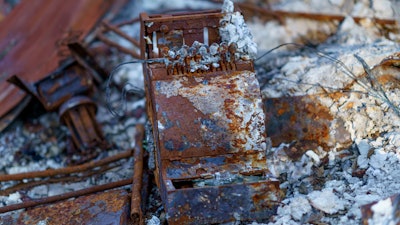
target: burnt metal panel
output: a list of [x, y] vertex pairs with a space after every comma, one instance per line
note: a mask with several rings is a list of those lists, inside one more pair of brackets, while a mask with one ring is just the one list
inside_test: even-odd
[[[352, 143], [350, 133], [346, 130], [344, 121], [339, 118], [335, 118], [327, 107], [318, 103], [318, 98], [325, 97], [326, 93], [319, 95], [314, 95], [298, 96], [274, 98], [270, 98], [264, 99], [264, 102], [266, 114], [266, 127], [267, 133], [271, 139], [274, 147], [282, 143], [290, 143], [294, 141], [298, 141], [306, 143], [312, 142], [326, 148], [332, 148], [338, 143], [344, 146], [348, 146]], [[331, 97], [334, 97], [335, 93], [331, 93]]]
[[253, 221], [268, 218], [274, 215], [276, 207], [280, 200], [279, 191], [279, 181], [260, 182], [240, 183], [225, 185], [208, 186], [193, 188], [187, 188], [169, 191], [166, 205], [169, 210], [168, 213], [169, 217], [168, 221], [170, 225], [179, 224], [190, 224], [194, 225], [220, 223], [232, 221]]
[[11, 224], [25, 225], [26, 224], [44, 224], [77, 225], [81, 224], [118, 225], [125, 225], [132, 224], [129, 215], [129, 210], [130, 194], [124, 190], [111, 190], [113, 191], [104, 192], [86, 196], [82, 196], [73, 200], [68, 200], [49, 205], [41, 206], [29, 209], [26, 211], [21, 213], [19, 217], [15, 219], [9, 219], [13, 222]]

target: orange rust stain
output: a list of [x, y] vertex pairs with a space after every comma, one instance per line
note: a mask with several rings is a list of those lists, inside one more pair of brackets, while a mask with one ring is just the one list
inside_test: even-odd
[[287, 110], [291, 108], [289, 108], [289, 104], [287, 102], [283, 102], [282, 104], [281, 102], [281, 109], [280, 107], [277, 111], [278, 116], [281, 116], [288, 111], [290, 110]]
[[326, 141], [329, 137], [329, 127], [325, 124], [321, 124], [321, 129], [319, 129], [319, 132], [315, 133], [313, 133], [306, 135], [304, 139], [306, 140], [313, 141], [318, 141], [316, 142], [323, 146]]
[[322, 105], [317, 103], [312, 103], [314, 104], [307, 104], [305, 105], [305, 109], [310, 113], [308, 114], [315, 115], [316, 117], [316, 119], [323, 119], [332, 120], [333, 118], [333, 117], [330, 113], [328, 108]]
[[378, 77], [377, 79], [379, 83], [386, 86], [387, 85], [391, 87], [392, 88], [399, 88], [400, 86], [400, 80], [393, 76], [394, 75], [389, 74], [385, 74]]
[[332, 92], [334, 93], [329, 93], [329, 94], [328, 96], [333, 99], [336, 100], [338, 100], [342, 97], [346, 96], [344, 93], [340, 92]]
[[237, 148], [243, 146], [245, 144], [246, 144], [247, 141], [243, 139], [236, 139], [231, 142], [233, 142], [232, 145]]
[[281, 109], [278, 109], [277, 113], [279, 116], [283, 115], [286, 111], [287, 110], [283, 108], [279, 108]]
[[[93, 222], [101, 212], [114, 214], [117, 216], [122, 216], [118, 219], [124, 220], [122, 211], [127, 208], [130, 201], [130, 196], [125, 190], [116, 190], [114, 191], [105, 192], [81, 197], [74, 200], [69, 200], [49, 205], [36, 207], [25, 212], [18, 218], [17, 224], [36, 224], [40, 221], [46, 218], [59, 224], [89, 224]], [[121, 210], [121, 214], [117, 213]]]
[[228, 125], [231, 131], [237, 131], [240, 129], [240, 125], [243, 119], [233, 113], [235, 112], [232, 110], [232, 106], [235, 102], [235, 100], [231, 99], [228, 99], [224, 100], [224, 106], [226, 113], [226, 117], [231, 120], [233, 121]]
[[353, 108], [354, 104], [354, 102], [349, 102], [348, 104], [347, 102], [346, 109], [349, 109]]

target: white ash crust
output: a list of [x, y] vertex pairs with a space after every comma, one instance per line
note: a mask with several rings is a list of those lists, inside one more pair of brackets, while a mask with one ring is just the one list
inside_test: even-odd
[[[275, 176], [284, 178], [281, 187], [287, 190], [287, 195], [278, 209], [278, 213], [268, 225], [289, 224], [307, 224], [319, 211], [324, 214], [316, 221], [331, 224], [361, 224], [360, 207], [371, 202], [382, 200], [399, 193], [400, 187], [399, 176], [400, 128], [399, 117], [387, 103], [370, 95], [371, 91], [355, 85], [352, 93], [335, 100], [323, 95], [317, 99], [318, 103], [328, 107], [334, 117], [340, 118], [344, 121], [354, 143], [353, 147], [339, 151], [335, 149], [327, 149], [329, 158], [328, 166], [324, 166], [324, 181], [317, 191], [309, 182], [315, 180], [316, 163], [311, 157], [303, 156], [297, 161], [291, 160], [282, 149], [287, 143], [270, 150], [267, 164]], [[346, 19], [340, 24], [319, 24], [327, 34], [333, 33], [317, 50], [342, 61], [357, 77], [364, 73], [364, 68], [352, 54], [360, 55], [371, 68], [380, 63], [383, 59], [400, 51], [399, 34], [384, 36], [368, 19], [357, 24], [351, 16], [361, 16], [393, 19], [400, 18], [393, 13], [396, 4], [386, 5], [388, 1], [360, 1], [356, 4], [352, 1], [287, 1], [283, 0], [271, 5], [272, 9], [325, 13], [328, 8], [331, 14], [340, 14], [342, 9], [347, 8]], [[352, 81], [338, 65], [309, 51], [285, 56], [279, 60], [274, 58], [280, 57], [279, 52], [292, 51], [285, 47], [266, 57], [260, 65], [275, 62], [279, 65], [262, 91], [265, 98], [277, 98], [285, 96], [298, 96], [310, 94], [321, 94], [321, 86], [325, 87], [328, 92], [343, 88], [347, 84]], [[273, 21], [262, 23], [256, 19], [248, 24], [253, 31], [260, 53], [287, 42], [296, 42], [296, 38], [301, 37], [301, 30], [315, 30], [306, 20], [296, 20], [297, 29], [292, 28], [290, 24], [283, 25]], [[395, 106], [400, 106], [400, 89], [384, 89]], [[390, 217], [379, 211], [383, 203], [376, 210], [376, 216], [369, 221], [390, 221]], [[308, 199], [308, 204], [304, 203], [306, 209], [310, 204], [313, 210], [291, 207], [301, 200]], [[328, 197], [337, 202], [338, 207], [324, 205], [324, 200]], [[354, 169], [365, 170], [365, 175], [361, 178], [352, 175]], [[341, 158], [337, 157], [346, 152], [351, 155], [347, 157]], [[317, 149], [311, 149], [322, 159], [323, 157]], [[373, 6], [368, 6], [367, 2], [372, 2]], [[273, 68], [273, 63], [267, 65]], [[368, 92], [363, 94], [356, 92]], [[387, 14], [381, 13], [386, 10]]]
[[253, 41], [253, 37], [250, 30], [244, 20], [243, 16], [238, 12], [233, 12], [233, 3], [229, 0], [225, 0], [223, 4], [222, 12], [226, 15], [221, 19], [220, 24], [219, 32], [221, 37], [221, 41], [225, 42], [229, 45], [233, 43], [237, 45], [236, 59], [254, 59], [257, 55], [257, 44]]
[[394, 217], [394, 209], [393, 207], [391, 198], [386, 198], [388, 199], [381, 200], [375, 204], [371, 207], [371, 212], [372, 210], [373, 214], [372, 218], [368, 220], [369, 225], [370, 224], [381, 224], [394, 225], [397, 218]]
[[311, 193], [307, 195], [311, 205], [317, 209], [329, 214], [334, 214], [338, 212], [339, 211], [344, 209], [347, 202], [344, 201], [334, 194], [332, 189], [330, 189], [326, 188], [321, 191], [314, 191]]

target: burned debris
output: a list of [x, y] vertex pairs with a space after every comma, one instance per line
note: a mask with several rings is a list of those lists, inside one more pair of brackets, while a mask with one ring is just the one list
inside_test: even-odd
[[[1, 45], [9, 49], [1, 59], [0, 68], [2, 80], [1, 84], [4, 90], [1, 101], [2, 107], [0, 114], [2, 130], [7, 127], [12, 121], [23, 109], [32, 97], [39, 101], [47, 111], [59, 111], [61, 119], [69, 129], [73, 143], [71, 154], [78, 151], [83, 157], [82, 161], [87, 161], [95, 156], [95, 147], [106, 147], [102, 132], [95, 118], [96, 103], [88, 98], [95, 93], [95, 87], [106, 78], [106, 72], [98, 65], [90, 54], [85, 48], [85, 39], [101, 18], [115, 2], [110, 1], [106, 4], [100, 1], [72, 1], [67, 4], [43, 1], [34, 3], [21, 3], [3, 22], [1, 33]], [[37, 18], [36, 26], [26, 22], [34, 19]], [[62, 13], [58, 13], [58, 8], [63, 8]], [[42, 7], [44, 3], [48, 7]]]
[[[219, 223], [238, 220], [256, 220], [265, 219], [273, 215], [281, 198], [278, 181], [271, 178], [265, 161], [266, 143], [264, 115], [258, 82], [255, 76], [252, 59], [255, 55], [251, 48], [255, 44], [245, 43], [238, 46], [237, 39], [231, 42], [231, 38], [245, 38], [238, 34], [241, 30], [236, 27], [232, 30], [226, 23], [235, 17], [239, 24], [243, 19], [240, 15], [229, 12], [223, 13], [211, 11], [194, 14], [179, 14], [167, 16], [151, 16], [141, 14], [142, 26], [142, 45], [142, 55], [145, 59], [166, 58], [164, 62], [147, 63], [144, 67], [146, 94], [148, 102], [148, 115], [153, 127], [153, 136], [155, 141], [156, 181], [161, 193], [168, 219], [168, 224], [202, 224]], [[203, 18], [202, 23], [198, 23], [199, 18]], [[151, 42], [145, 41], [151, 37]]]
[[[362, 223], [398, 222], [398, 174], [398, 151], [399, 69], [398, 22], [392, 18], [369, 18], [364, 15], [344, 15], [333, 9], [331, 15], [322, 11], [299, 12], [288, 7], [291, 1], [211, 1], [222, 6], [222, 10], [143, 13], [137, 18], [116, 20], [114, 16], [127, 1], [95, 1], [47, 2], [42, 0], [37, 3], [22, 2], [7, 16], [0, 15], [0, 88], [4, 90], [0, 96], [0, 130], [7, 134], [14, 128], [14, 135], [0, 137], [0, 150], [7, 162], [0, 169], [0, 214], [0, 224], [51, 224], [56, 220], [63, 224], [146, 224], [173, 224], [266, 223], [277, 224], [300, 223]], [[111, 93], [112, 74], [127, 63], [116, 64], [127, 59], [139, 66], [134, 73], [141, 78], [125, 84], [126, 77], [120, 79], [118, 90], [122, 93]], [[20, 122], [19, 115], [31, 110], [32, 104], [42, 107], [56, 122], [47, 125], [38, 119], [28, 121], [21, 129], [11, 121]], [[356, 42], [347, 36], [353, 26], [359, 33], [356, 38], [366, 35], [384, 38], [366, 46], [341, 45]], [[266, 57], [258, 58], [257, 51], [279, 46], [290, 46], [282, 55], [269, 52]], [[130, 111], [106, 111], [119, 105], [113, 100], [121, 96]], [[52, 158], [38, 167], [22, 168], [37, 160], [45, 161]], [[47, 141], [42, 145], [50, 150], [39, 153], [37, 145]], [[375, 1], [370, 1], [370, 9], [380, 10]], [[19, 135], [36, 138], [25, 142]], [[318, 4], [342, 5], [339, 1]], [[134, 93], [133, 100], [125, 97], [127, 93]], [[126, 32], [124, 25], [137, 32]], [[23, 143], [14, 145], [16, 150], [8, 150], [13, 143]], [[282, 40], [298, 44], [282, 44]], [[268, 34], [254, 31], [269, 30]], [[14, 214], [7, 213], [14, 210], [21, 210]], [[252, 31], [259, 46], [254, 43]], [[125, 41], [115, 40], [115, 35]], [[302, 48], [304, 43], [313, 45]], [[293, 29], [299, 24], [305, 27]], [[135, 13], [143, 10], [139, 6]]]

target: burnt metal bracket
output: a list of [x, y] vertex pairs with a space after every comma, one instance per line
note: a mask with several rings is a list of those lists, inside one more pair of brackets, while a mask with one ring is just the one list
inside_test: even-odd
[[79, 64], [83, 66], [86, 70], [90, 71], [90, 72], [97, 84], [101, 84], [108, 76], [108, 74], [103, 68], [98, 65], [94, 58], [81, 43], [78, 42], [68, 43], [68, 47], [71, 53], [75, 60], [79, 62]]

